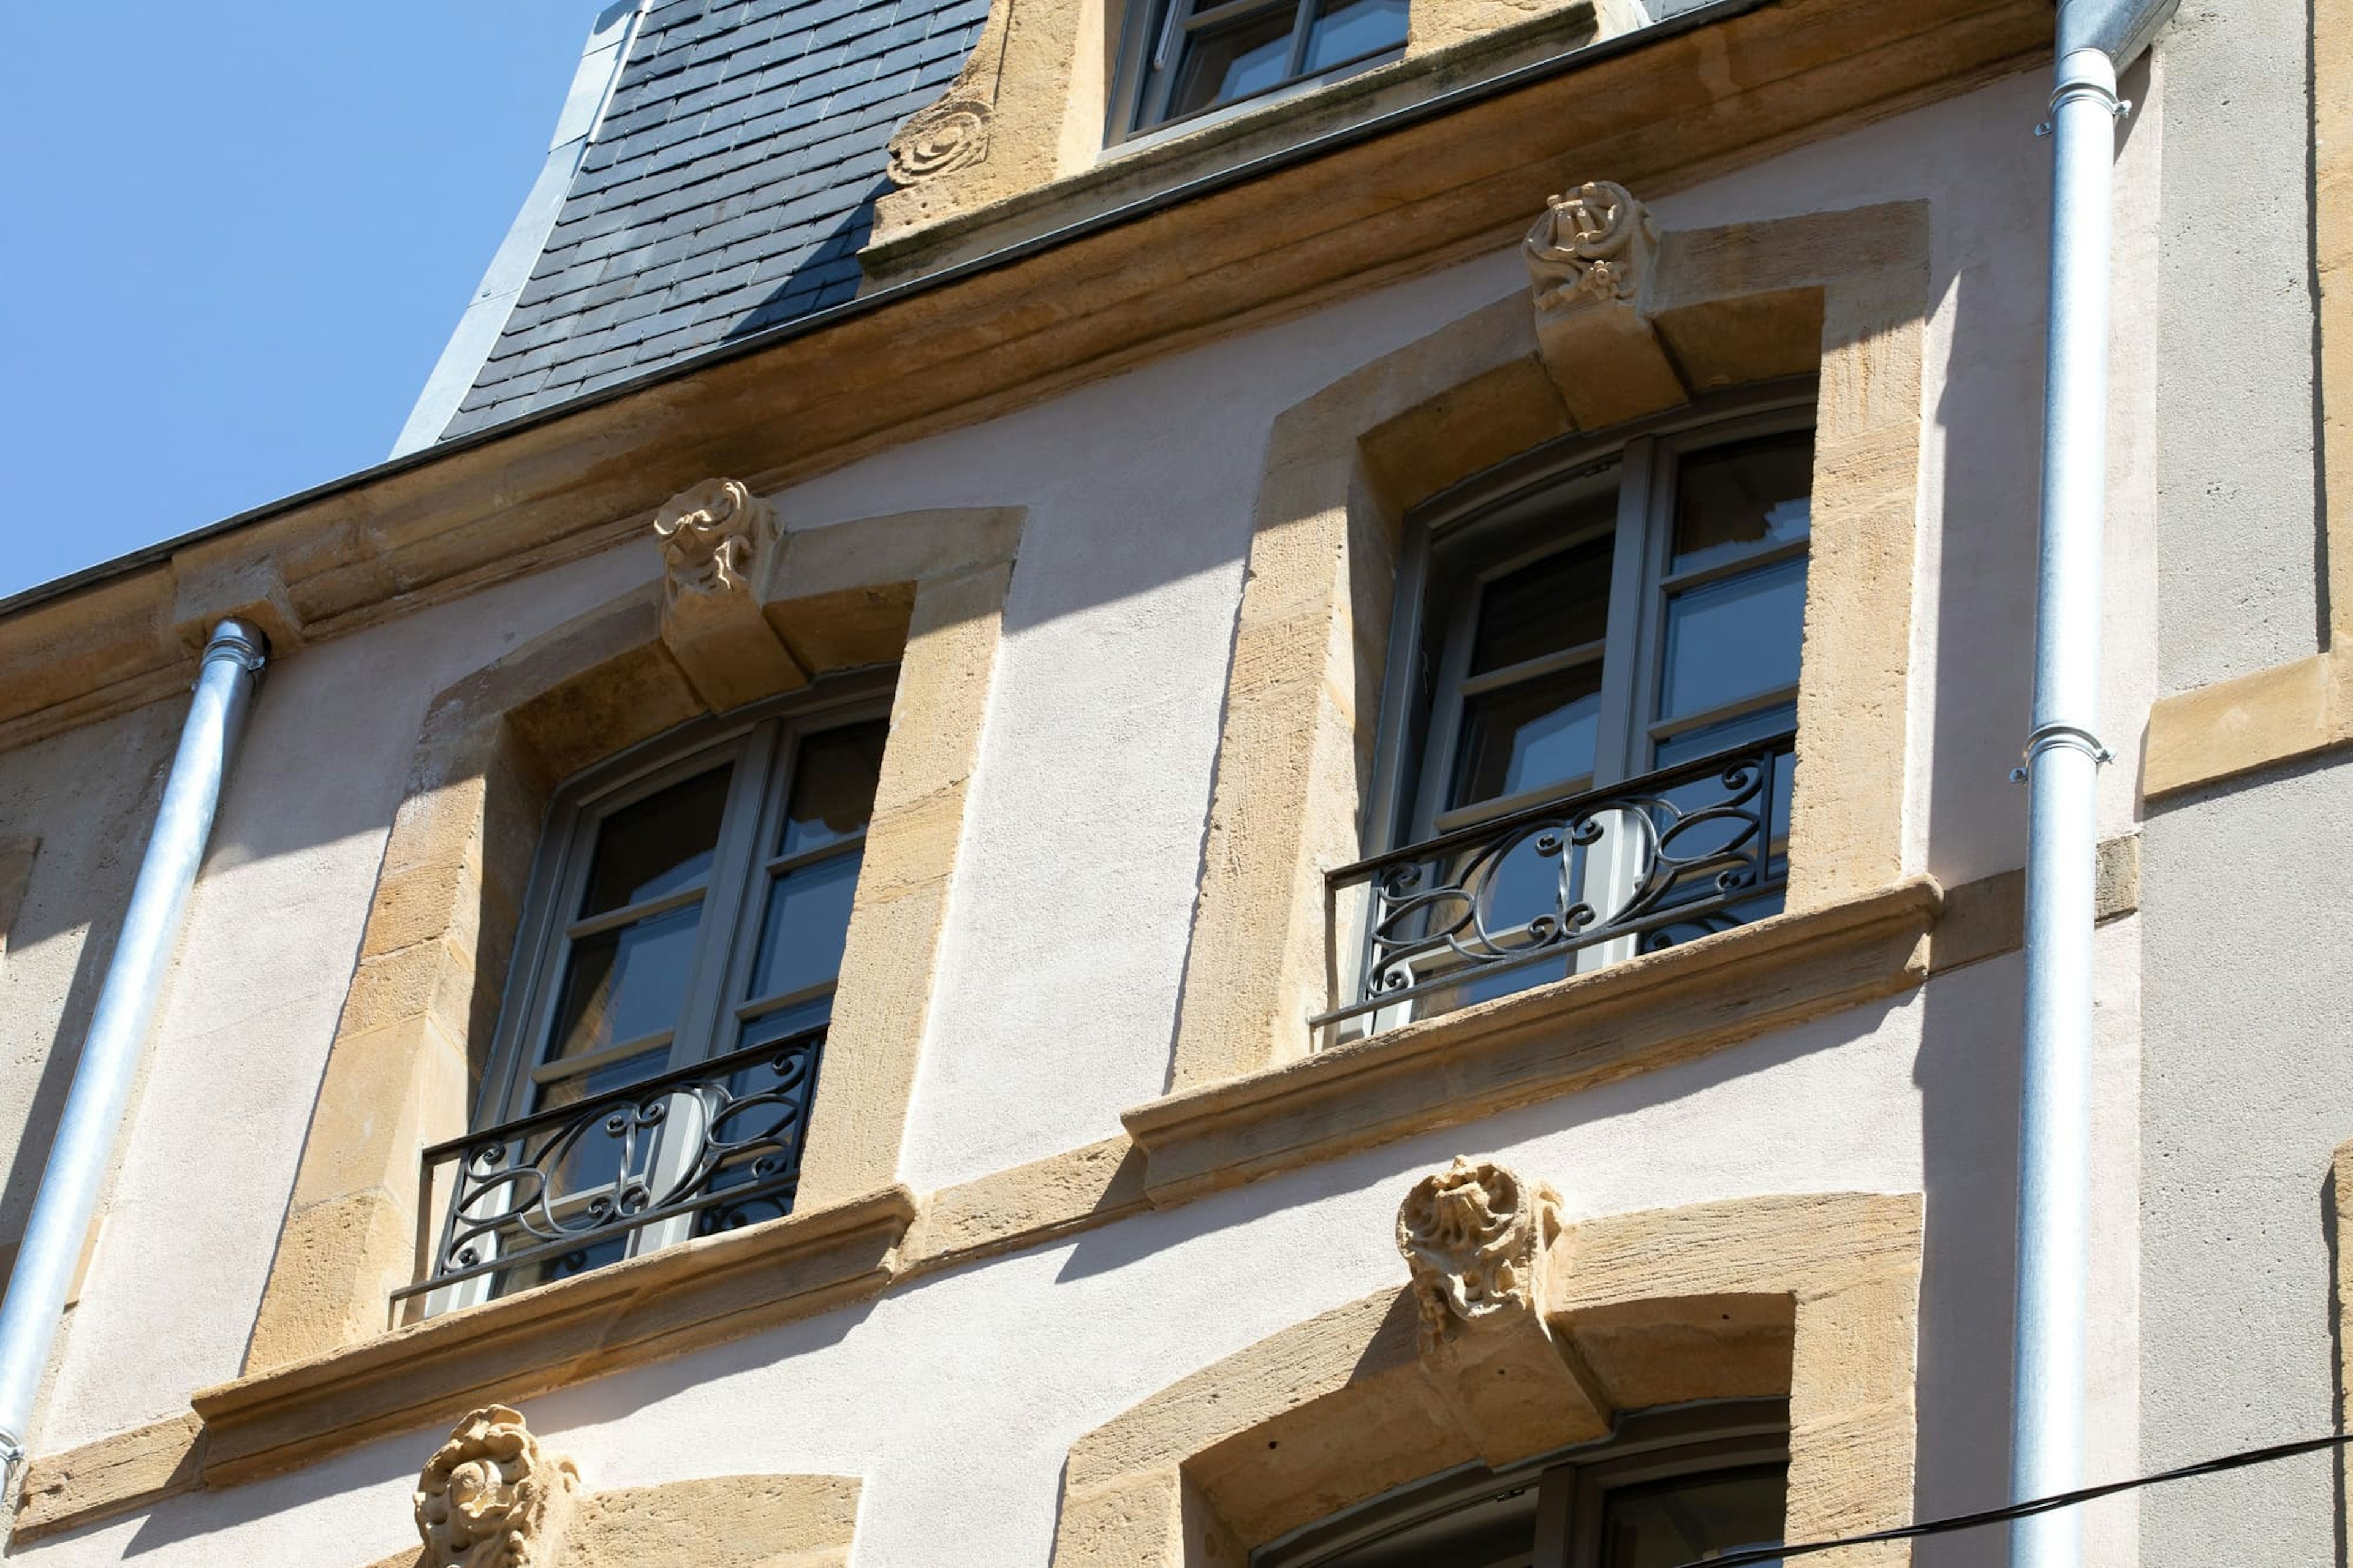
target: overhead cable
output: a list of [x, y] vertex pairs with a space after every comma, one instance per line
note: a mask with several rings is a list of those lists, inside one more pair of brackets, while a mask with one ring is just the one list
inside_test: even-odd
[[2092, 1486], [1997, 1508], [1861, 1534], [1820, 1541], [1746, 1549], [1683, 1564], [1679, 1568], [1745, 1568], [1777, 1563], [1789, 1558], [1879, 1543], [1910, 1540], [1988, 1526], [2054, 1510], [2148, 1486], [2253, 1466], [2353, 1444], [2353, 1433], [2344, 1433], [2246, 1450], [2129, 1479]]

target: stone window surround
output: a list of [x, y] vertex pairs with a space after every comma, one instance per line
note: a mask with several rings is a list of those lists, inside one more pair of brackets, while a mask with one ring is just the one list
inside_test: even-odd
[[[1539, 1259], [1531, 1324], [1489, 1329], [1475, 1355], [1417, 1331], [1417, 1292], [1379, 1291], [1282, 1331], [1171, 1384], [1077, 1440], [1066, 1460], [1053, 1559], [1057, 1568], [1245, 1568], [1250, 1550], [1310, 1521], [1454, 1465], [1480, 1459], [1493, 1468], [1606, 1434], [1609, 1413], [1701, 1399], [1788, 1394], [1791, 1424], [1787, 1538], [1803, 1540], [1894, 1526], [1910, 1520], [1916, 1428], [1914, 1383], [1925, 1205], [1917, 1194], [1829, 1193], [1734, 1199], [1592, 1218], [1561, 1228]], [[1494, 1354], [1546, 1355], [1590, 1396], [1550, 1400], [1532, 1420], [1526, 1407], [1465, 1398], [1489, 1385]], [[1909, 1558], [1902, 1543], [1852, 1552], [1858, 1563], [1893, 1564]]]
[[1645, 279], [1603, 308], [1544, 313], [1515, 293], [1345, 376], [1276, 418], [1262, 471], [1170, 1079], [1176, 1095], [1307, 1058], [1307, 1019], [1326, 1005], [1324, 872], [1359, 857], [1405, 512], [1466, 477], [1572, 431], [1600, 431], [1729, 387], [1818, 374], [1811, 552], [1787, 906], [1793, 916], [1881, 897], [1905, 881], [1904, 822], [1925, 329], [1928, 310], [1927, 205], [1915, 201], [1651, 237]]
[[697, 486], [664, 513], [687, 520], [664, 584], [613, 601], [514, 649], [433, 700], [396, 820], [244, 1369], [248, 1377], [353, 1346], [390, 1328], [388, 1296], [414, 1274], [420, 1151], [466, 1129], [495, 1021], [529, 868], [553, 789], [581, 768], [707, 712], [775, 693], [831, 670], [898, 663], [890, 740], [845, 953], [826, 1082], [812, 1116], [798, 1206], [857, 1231], [880, 1223], [892, 1244], [911, 1211], [892, 1184], [1006, 594], [1024, 513], [1017, 509], [932, 511], [865, 519], [779, 537], [748, 491]]

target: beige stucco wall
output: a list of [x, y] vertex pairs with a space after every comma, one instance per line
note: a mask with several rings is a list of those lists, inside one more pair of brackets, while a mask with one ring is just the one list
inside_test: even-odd
[[[1995, 1492], [2006, 1360], [2017, 988], [2014, 959], [1961, 969], [1903, 1000], [1755, 1041], [1713, 1058], [1127, 1221], [1077, 1240], [934, 1277], [854, 1308], [536, 1401], [530, 1413], [606, 1489], [716, 1472], [861, 1475], [860, 1562], [928, 1563], [943, 1520], [959, 1521], [961, 1562], [1042, 1562], [1060, 1458], [1073, 1438], [1180, 1375], [1314, 1312], [1402, 1280], [1388, 1218], [1406, 1181], [1458, 1151], [1497, 1152], [1556, 1184], [1582, 1215], [1788, 1191], [1926, 1192], [1929, 1230], [1922, 1321], [1922, 1507], [1969, 1507]], [[1525, 287], [1516, 247], [1101, 381], [1018, 414], [896, 449], [776, 497], [787, 530], [934, 506], [1027, 508], [900, 1176], [919, 1192], [1096, 1142], [1166, 1085], [1253, 498], [1271, 418], [1356, 367]], [[502, 649], [654, 576], [650, 545], [613, 552], [287, 658], [264, 692], [195, 903], [112, 1212], [37, 1447], [46, 1452], [178, 1412], [190, 1391], [238, 1372], [396, 796], [427, 699]], [[2023, 798], [2003, 780], [2023, 730], [2031, 624], [2031, 532], [2043, 215], [2039, 82], [2021, 78], [1652, 201], [1662, 227], [1689, 228], [1906, 199], [1931, 205], [1932, 266], [1907, 865], [1956, 884], [2022, 859]], [[354, 1566], [397, 1547], [423, 1434], [33, 1548], [28, 1561], [97, 1563], [138, 1549], [161, 1567], [318, 1557], [317, 1542], [350, 1542]], [[2112, 609], [2111, 828], [2126, 824], [2146, 666], [2146, 407], [2120, 402]], [[2128, 921], [2102, 940], [2109, 1057], [2102, 1077], [2101, 1300], [2132, 1301], [2137, 934]], [[2129, 1458], [2135, 1320], [2121, 1304], [2101, 1314], [2097, 1359], [2104, 1474]], [[2119, 233], [2145, 233], [2158, 108], [2147, 108], [2126, 153]], [[96, 806], [46, 791], [63, 840], [95, 839]], [[2123, 244], [2121, 320], [2146, 283]], [[171, 721], [141, 716], [150, 755]]]
[[[1411, 1181], [1460, 1150], [1491, 1153], [1559, 1187], [1574, 1219], [1728, 1197], [1822, 1191], [1925, 1192], [1929, 1220], [1920, 1329], [1921, 1507], [1963, 1506], [1989, 1484], [1980, 1456], [2000, 1447], [2002, 1379], [1986, 1369], [2006, 1365], [2016, 960], [1958, 970], [1912, 999], [1759, 1039], [1704, 1061], [1434, 1134], [929, 1279], [870, 1303], [523, 1404], [532, 1426], [599, 1490], [725, 1472], [839, 1473], [862, 1479], [857, 1563], [942, 1563], [943, 1530], [952, 1530], [955, 1562], [995, 1568], [1046, 1562], [1063, 1457], [1075, 1439], [1175, 1380], [1308, 1317], [1407, 1279], [1391, 1235], [1396, 1205]], [[423, 1431], [336, 1458], [299, 1474], [165, 1501], [152, 1512], [31, 1546], [25, 1561], [78, 1568], [135, 1552], [169, 1568], [290, 1559], [357, 1568], [402, 1544], [414, 1472], [439, 1436]], [[2129, 1453], [2130, 1314], [2103, 1314], [2094, 1355], [2099, 1468]], [[2109, 1061], [2099, 1125], [2099, 1180], [2129, 1224], [2133, 1165], [2129, 1063]], [[2110, 1224], [2101, 1233], [2097, 1299], [2130, 1300], [2128, 1237]], [[2123, 1002], [2136, 938], [2114, 927], [2104, 949], [2105, 999]]]

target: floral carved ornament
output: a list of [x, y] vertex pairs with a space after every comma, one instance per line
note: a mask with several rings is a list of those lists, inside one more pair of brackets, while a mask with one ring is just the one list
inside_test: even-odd
[[555, 1563], [579, 1489], [579, 1472], [571, 1458], [550, 1454], [526, 1428], [518, 1411], [494, 1405], [476, 1410], [464, 1418], [423, 1468], [415, 1497], [415, 1518], [425, 1549], [423, 1568], [549, 1568]]
[[1409, 1192], [1398, 1212], [1397, 1242], [1410, 1268], [1425, 1346], [1435, 1345], [1500, 1314], [1525, 1315], [1541, 1311], [1546, 1259], [1561, 1229], [1560, 1197], [1546, 1183], [1527, 1181], [1496, 1163], [1457, 1157], [1448, 1168], [1426, 1177]]

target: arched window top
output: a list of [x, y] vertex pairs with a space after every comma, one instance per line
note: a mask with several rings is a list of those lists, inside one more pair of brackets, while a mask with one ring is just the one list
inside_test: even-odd
[[1788, 1457], [1787, 1400], [1725, 1401], [1628, 1414], [1607, 1439], [1496, 1470], [1476, 1464], [1407, 1485], [1288, 1534], [1251, 1554], [1252, 1568], [1665, 1568], [1783, 1540]]

